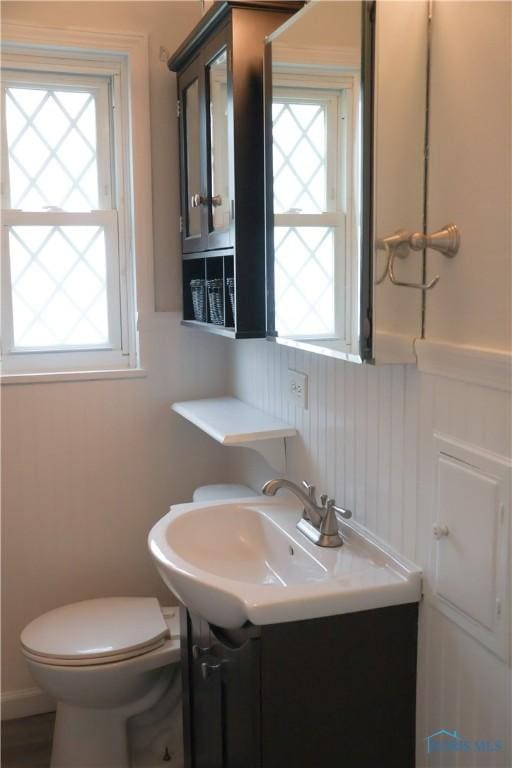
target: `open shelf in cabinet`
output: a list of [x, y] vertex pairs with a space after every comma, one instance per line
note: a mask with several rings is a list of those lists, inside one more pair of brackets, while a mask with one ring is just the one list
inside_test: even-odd
[[215, 333], [235, 338], [245, 338], [248, 334], [236, 330], [236, 288], [233, 252], [213, 251], [205, 254], [189, 256], [183, 260], [183, 324], [203, 328]]

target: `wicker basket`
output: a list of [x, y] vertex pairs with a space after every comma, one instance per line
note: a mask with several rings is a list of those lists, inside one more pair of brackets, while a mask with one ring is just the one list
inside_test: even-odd
[[211, 279], [207, 281], [208, 298], [210, 313], [210, 320], [213, 324], [220, 325], [224, 325], [223, 296], [223, 279]]
[[234, 282], [234, 277], [226, 277], [226, 283], [228, 291], [233, 318], [235, 317], [235, 310], [234, 293], [235, 289]]
[[206, 320], [205, 284], [205, 279], [194, 279], [190, 281], [190, 285], [192, 296], [192, 300], [194, 317], [196, 321], [205, 322]]

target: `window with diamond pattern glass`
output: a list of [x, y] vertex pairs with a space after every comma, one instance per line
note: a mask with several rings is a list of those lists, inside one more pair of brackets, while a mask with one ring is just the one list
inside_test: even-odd
[[66, 346], [101, 345], [108, 343], [108, 320], [106, 286], [105, 236], [102, 228], [91, 226], [36, 226], [28, 227], [11, 227], [9, 239], [14, 339], [15, 347], [48, 348]]
[[[107, 80], [98, 78], [99, 86], [91, 88], [67, 85], [65, 76], [59, 75], [59, 84], [51, 87], [39, 82], [6, 86], [4, 92], [8, 170], [8, 209], [21, 213], [19, 225], [10, 226], [8, 239], [12, 314], [12, 341], [14, 349], [52, 349], [109, 347], [110, 337], [108, 302], [106, 232], [105, 223], [96, 220], [99, 209], [111, 209], [109, 154], [109, 146], [98, 147], [98, 136], [109, 137], [109, 129], [100, 128], [98, 105], [108, 92]], [[40, 213], [42, 218], [29, 220], [31, 214]], [[73, 214], [83, 215], [75, 220]]]
[[7, 87], [5, 106], [7, 130], [9, 169], [10, 200], [11, 208], [29, 211], [46, 210], [53, 208], [70, 211], [87, 211], [99, 208], [98, 197], [98, 176], [96, 142], [96, 107], [94, 93], [60, 88], [51, 89], [23, 87]]
[[[332, 336], [335, 332], [335, 308], [334, 295], [335, 273], [335, 240], [333, 227], [325, 225], [322, 217], [328, 209], [327, 174], [329, 139], [327, 132], [328, 120], [328, 103], [322, 99], [316, 100], [304, 89], [302, 98], [296, 91], [288, 96], [284, 87], [273, 101], [273, 155], [275, 232], [274, 236], [275, 322], [279, 335], [305, 338]], [[309, 214], [309, 226], [302, 226], [300, 219], [305, 214]], [[283, 218], [294, 226], [279, 226]], [[312, 227], [311, 215], [316, 216]]]
[[319, 213], [326, 210], [326, 152], [325, 105], [310, 103], [294, 103], [284, 100], [273, 102], [273, 157], [274, 179], [274, 213], [292, 212]]

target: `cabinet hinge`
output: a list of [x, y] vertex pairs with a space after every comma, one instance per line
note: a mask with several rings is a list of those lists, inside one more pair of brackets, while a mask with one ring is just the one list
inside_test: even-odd
[[181, 104], [179, 98], [176, 103], [176, 114], [177, 118], [179, 118], [181, 114]]
[[181, 234], [183, 231], [183, 218], [181, 215], [179, 218], [179, 230]]

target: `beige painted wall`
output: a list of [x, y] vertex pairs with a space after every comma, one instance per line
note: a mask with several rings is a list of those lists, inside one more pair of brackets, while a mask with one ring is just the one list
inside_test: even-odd
[[164, 46], [171, 54], [201, 17], [201, 0], [163, 0], [159, 2], [105, 2], [98, 0], [94, 2], [2, 2], [2, 20], [40, 25], [65, 27], [69, 26], [106, 32], [132, 32], [148, 34], [149, 44], [151, 124], [152, 151], [154, 256], [155, 268], [155, 294], [157, 311], [173, 311], [181, 308], [181, 268], [179, 235], [177, 225], [179, 218], [178, 155], [178, 128], [175, 109], [176, 97], [176, 77], [159, 58], [160, 48]]
[[511, 119], [512, 75], [512, 2], [452, 2], [436, 0], [433, 10], [430, 157], [428, 216], [429, 230], [435, 230], [452, 220], [460, 227], [462, 241], [460, 252], [452, 261], [430, 250], [428, 258], [428, 275], [441, 275], [440, 283], [428, 294], [426, 338], [510, 351], [512, 343], [511, 295], [512, 291], [512, 245], [511, 232], [512, 208]]

